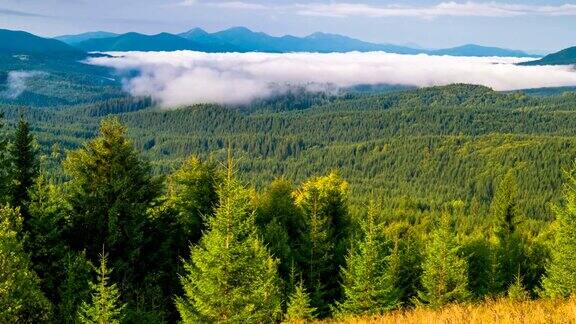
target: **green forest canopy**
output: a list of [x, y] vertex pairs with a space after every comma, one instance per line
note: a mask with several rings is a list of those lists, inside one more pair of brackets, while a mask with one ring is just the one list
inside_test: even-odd
[[296, 93], [244, 107], [204, 105], [174, 109], [155, 108], [150, 99], [116, 95], [63, 106], [22, 108], [14, 103], [1, 105], [9, 124], [2, 128], [0, 147], [1, 205], [0, 257], [11, 267], [0, 275], [7, 288], [0, 298], [4, 311], [0, 319], [8, 321], [86, 321], [102, 319], [111, 322], [237, 321], [288, 320], [381, 313], [401, 306], [426, 305], [431, 307], [492, 297], [526, 298], [568, 296], [575, 291], [572, 260], [564, 257], [576, 249], [572, 232], [574, 200], [573, 172], [576, 95], [571, 93], [542, 97], [496, 92], [481, 86], [457, 85], [381, 94], [346, 94], [339, 96]]

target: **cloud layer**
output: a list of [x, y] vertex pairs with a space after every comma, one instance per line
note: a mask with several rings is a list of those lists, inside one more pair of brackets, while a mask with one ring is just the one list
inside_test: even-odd
[[357, 85], [373, 85], [386, 84], [416, 86], [421, 87], [462, 83], [485, 85], [496, 90], [512, 90], [543, 87], [576, 86], [576, 72], [570, 66], [518, 66], [513, 64], [523, 60], [515, 58], [489, 58], [391, 54], [382, 52], [317, 54], [313, 53], [272, 54], [262, 53], [224, 53], [216, 54], [187, 51], [171, 52], [145, 52], [111, 53], [113, 57], [91, 58], [90, 63], [115, 68], [123, 76], [126, 89], [135, 95], [150, 95], [166, 106], [177, 106], [200, 103], [240, 104], [286, 91], [292, 87], [304, 87], [311, 91], [349, 87]]
[[512, 17], [532, 15], [541, 16], [576, 16], [576, 4], [568, 3], [556, 5], [542, 5], [512, 4], [497, 2], [484, 2], [468, 1], [464, 2], [450, 1], [441, 2], [437, 4], [424, 6], [412, 6], [398, 3], [394, 4], [379, 5], [357, 2], [308, 2], [278, 5], [246, 1], [210, 1], [184, 0], [179, 5], [190, 6], [202, 4], [207, 6], [230, 9], [261, 10], [280, 12], [291, 12], [301, 15], [332, 17], [348, 17], [355, 16], [375, 18], [390, 17], [412, 17], [429, 19], [444, 16], [467, 17]]

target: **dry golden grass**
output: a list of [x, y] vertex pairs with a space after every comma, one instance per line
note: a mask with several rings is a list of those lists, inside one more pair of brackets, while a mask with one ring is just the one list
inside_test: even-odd
[[408, 323], [424, 323], [428, 324], [443, 323], [455, 324], [496, 323], [500, 324], [551, 323], [576, 323], [576, 298], [568, 300], [513, 301], [506, 299], [473, 304], [450, 305], [438, 310], [422, 308], [394, 311], [382, 316], [370, 318], [351, 318], [337, 322], [352, 323], [381, 323], [385, 324]]

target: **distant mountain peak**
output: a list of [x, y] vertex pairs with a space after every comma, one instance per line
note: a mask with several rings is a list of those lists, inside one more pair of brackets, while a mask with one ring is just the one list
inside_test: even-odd
[[118, 36], [119, 35], [114, 33], [103, 31], [92, 31], [74, 35], [64, 35], [53, 38], [55, 39], [64, 42], [70, 45], [74, 45], [86, 40], [91, 39], [109, 38]]
[[198, 27], [194, 27], [196, 28], [190, 29], [190, 30], [180, 34], [178, 35], [185, 37], [195, 37], [209, 35], [209, 33], [203, 29]]
[[251, 30], [246, 27], [240, 26], [237, 26], [229, 28], [223, 31], [228, 32], [234, 32], [251, 33], [255, 33], [255, 32]]

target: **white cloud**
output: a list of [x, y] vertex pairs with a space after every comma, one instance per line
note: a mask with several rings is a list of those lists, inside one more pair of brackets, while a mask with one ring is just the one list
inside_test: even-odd
[[303, 15], [325, 16], [338, 17], [360, 16], [377, 18], [380, 17], [407, 17], [430, 18], [445, 16], [459, 16], [464, 17], [468, 16], [487, 17], [510, 17], [530, 15], [545, 15], [549, 16], [572, 15], [576, 15], [576, 5], [570, 4], [565, 4], [557, 6], [543, 6], [510, 4], [494, 2], [458, 2], [450, 1], [431, 6], [410, 6], [392, 5], [380, 6], [357, 3], [314, 3], [297, 5], [297, 12]]
[[499, 90], [511, 90], [542, 87], [576, 86], [576, 72], [570, 66], [520, 66], [513, 64], [523, 60], [516, 58], [492, 58], [389, 54], [384, 52], [319, 54], [313, 53], [269, 54], [265, 53], [222, 53], [216, 54], [187, 51], [173, 52], [146, 52], [112, 53], [115, 57], [91, 58], [91, 63], [115, 68], [124, 75], [135, 75], [126, 72], [140, 71], [137, 76], [124, 79], [126, 89], [135, 95], [151, 95], [166, 106], [176, 106], [199, 103], [217, 103], [226, 104], [245, 103], [286, 90], [293, 86], [302, 86], [311, 90], [341, 88], [364, 84], [397, 84], [421, 87], [457, 83], [464, 83], [484, 85]]
[[272, 5], [255, 2], [239, 1], [209, 1], [201, 2], [197, 0], [185, 0], [180, 4], [189, 6], [201, 3], [207, 6], [230, 9], [251, 10], [265, 10], [291, 12], [301, 15], [333, 17], [348, 17], [355, 16], [375, 18], [390, 17], [412, 17], [428, 19], [442, 16], [479, 17], [510, 17], [530, 15], [547, 16], [569, 16], [576, 15], [576, 4], [548, 5], [532, 5], [512, 4], [497, 2], [480, 2], [470, 1], [464, 2], [448, 1], [429, 6], [410, 6], [397, 4], [381, 5], [375, 5], [363, 3], [339, 2], [322, 2], [300, 3], [288, 5]]

